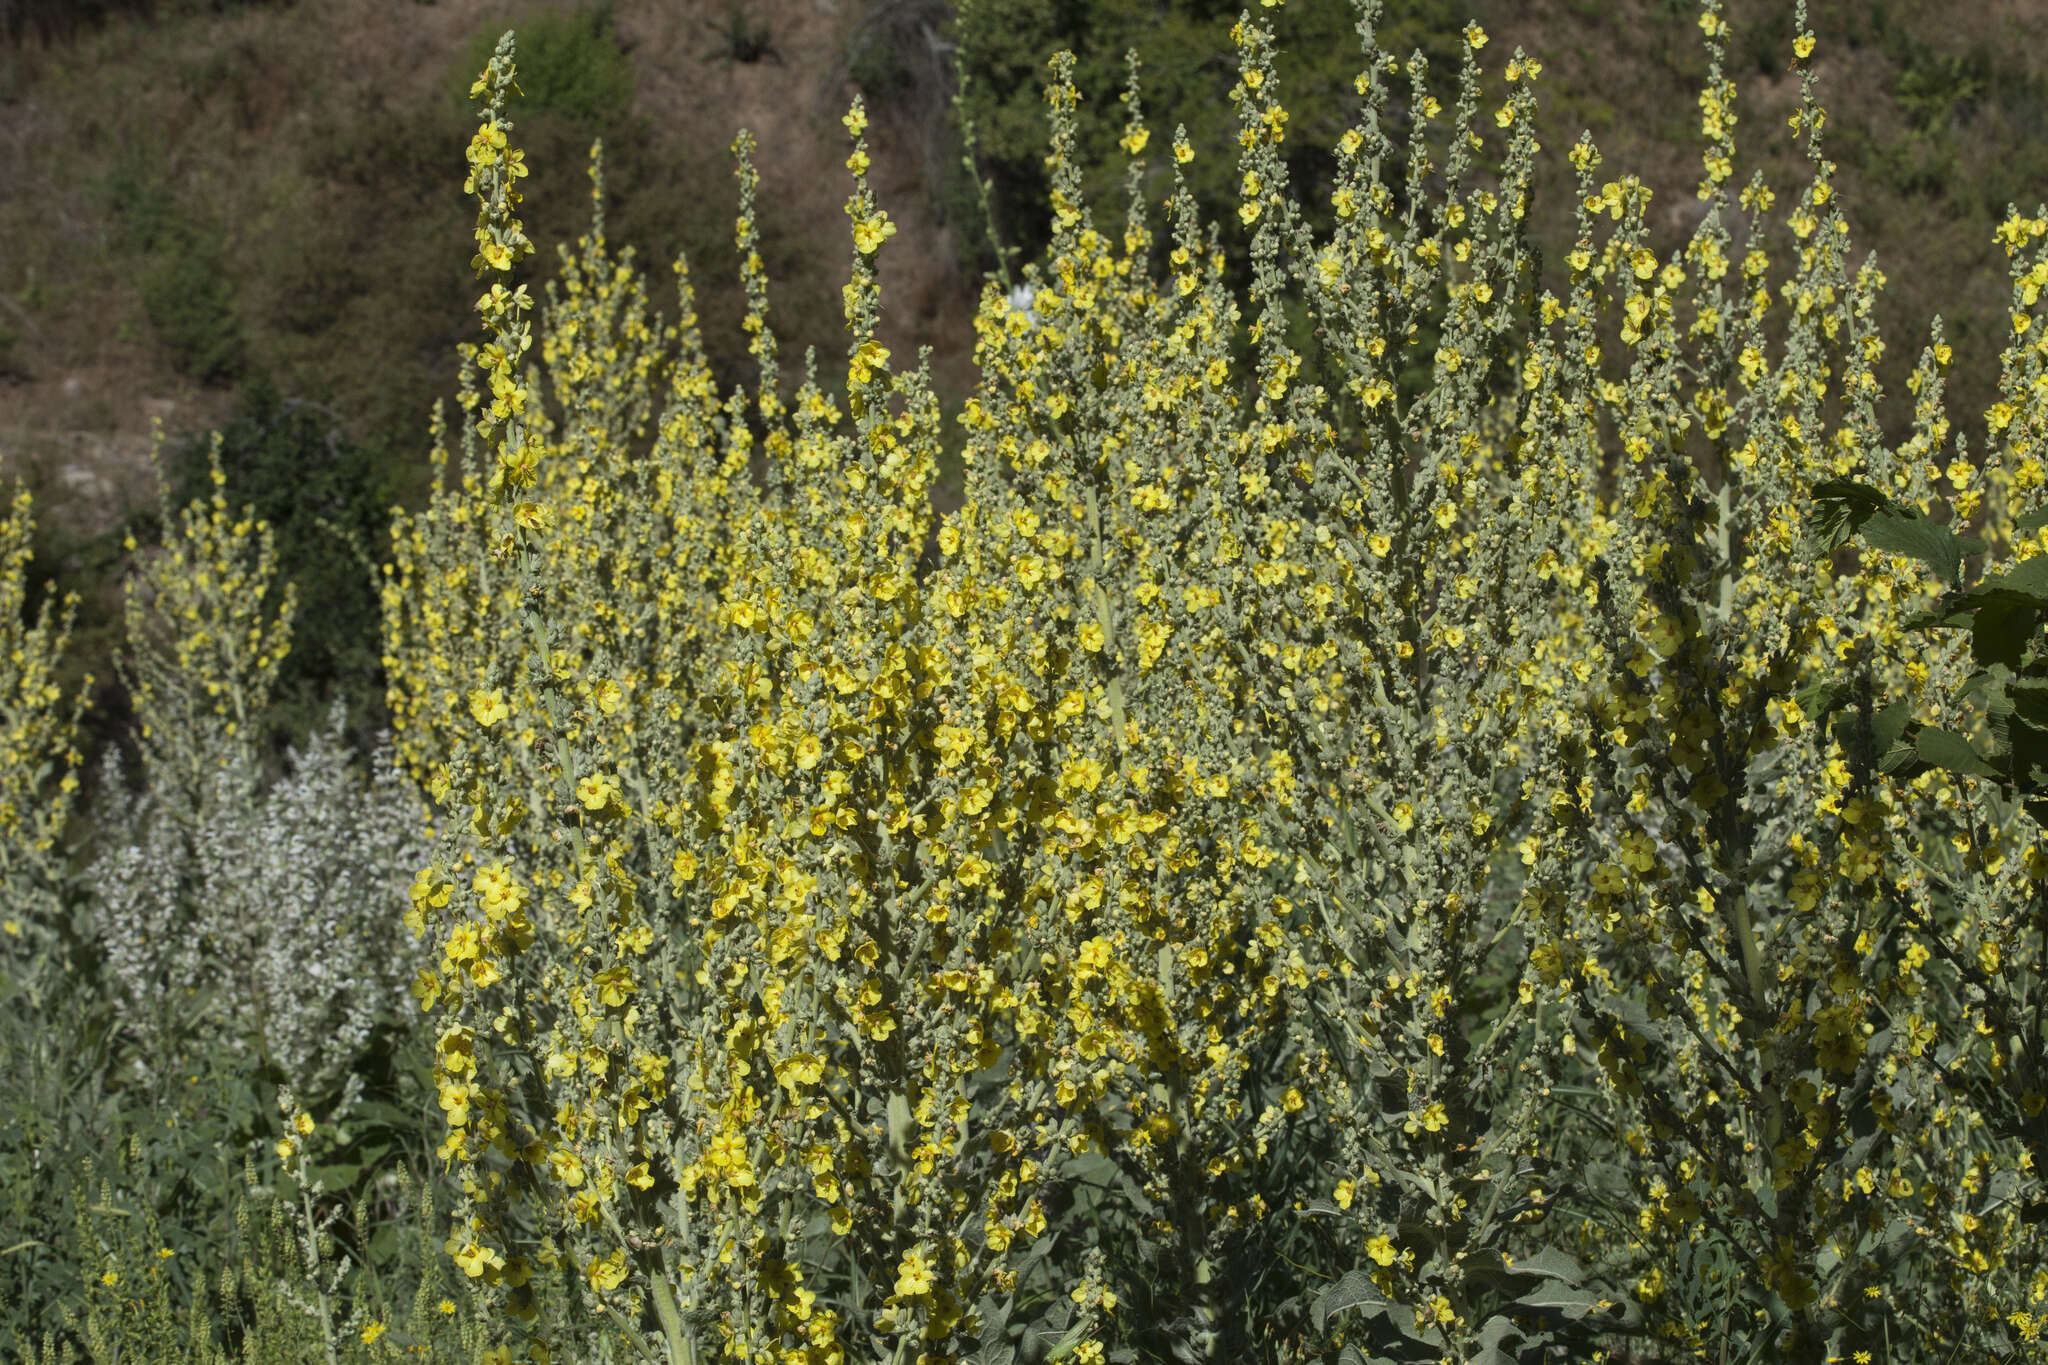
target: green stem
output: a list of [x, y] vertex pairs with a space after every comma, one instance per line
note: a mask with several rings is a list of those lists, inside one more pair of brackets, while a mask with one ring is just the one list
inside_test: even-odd
[[323, 1276], [324, 1264], [319, 1249], [320, 1232], [306, 1182], [306, 1162], [301, 1158], [298, 1175], [303, 1215], [305, 1219], [307, 1240], [305, 1250], [307, 1266], [317, 1296], [327, 1365], [338, 1365], [330, 1303]]
[[686, 1334], [678, 1306], [664, 1274], [655, 1278], [651, 1287], [654, 1306], [664, 1334], [671, 1365], [698, 1365], [693, 1338]]

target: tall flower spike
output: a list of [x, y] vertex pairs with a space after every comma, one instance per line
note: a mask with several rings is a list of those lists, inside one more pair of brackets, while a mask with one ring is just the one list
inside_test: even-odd
[[[0, 524], [0, 887], [21, 910], [49, 909], [66, 861], [59, 844], [78, 791], [77, 726], [92, 680], [86, 676], [78, 692], [67, 702], [56, 680], [75, 617], [77, 600], [69, 595], [59, 603], [46, 596], [31, 613], [27, 602], [34, 525], [32, 497], [26, 488], [17, 488]], [[10, 939], [22, 932], [14, 913], [8, 913]]]
[[525, 315], [534, 304], [523, 284], [508, 290], [504, 283], [517, 263], [534, 249], [514, 211], [521, 198], [516, 182], [528, 175], [522, 151], [508, 144], [512, 125], [504, 116], [507, 96], [516, 91], [513, 34], [507, 31], [470, 93], [483, 97], [486, 109], [466, 153], [470, 169], [464, 189], [479, 201], [475, 233], [478, 251], [469, 263], [478, 276], [492, 281], [476, 305], [489, 340], [478, 353], [491, 401], [479, 424], [486, 438], [504, 426], [491, 476], [493, 488], [503, 487], [508, 494], [532, 484], [539, 444], [523, 414], [530, 397], [517, 373], [532, 339]]
[[212, 807], [213, 773], [228, 767], [252, 777], [259, 726], [291, 643], [297, 586], [279, 581], [272, 529], [244, 507], [238, 515], [229, 508], [220, 461], [221, 435], [215, 432], [208, 456], [212, 491], [174, 512], [157, 464], [164, 545], [143, 553], [122, 594], [127, 644], [116, 665], [129, 691], [145, 761], [181, 799], [174, 807], [195, 820]]

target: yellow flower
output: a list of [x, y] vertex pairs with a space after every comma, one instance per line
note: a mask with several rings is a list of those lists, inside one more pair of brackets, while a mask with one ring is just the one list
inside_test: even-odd
[[469, 703], [472, 715], [480, 725], [488, 727], [508, 717], [510, 713], [502, 692], [496, 689], [487, 691], [479, 689], [469, 693]]
[[1370, 1238], [1366, 1245], [1367, 1254], [1377, 1264], [1384, 1267], [1392, 1265], [1396, 1259], [1397, 1253], [1391, 1238], [1383, 1234]]
[[503, 1268], [503, 1259], [497, 1252], [475, 1241], [470, 1241], [453, 1254], [453, 1259], [458, 1267], [471, 1279], [483, 1278]]
[[615, 1250], [606, 1257], [592, 1260], [585, 1268], [586, 1277], [593, 1289], [601, 1292], [615, 1289], [625, 1280], [627, 1273], [624, 1250]]
[[373, 1321], [363, 1328], [360, 1335], [361, 1341], [365, 1344], [373, 1343], [385, 1333], [387, 1327], [380, 1321]]
[[853, 229], [853, 236], [856, 247], [862, 254], [873, 254], [884, 241], [895, 234], [897, 226], [888, 220], [886, 214], [878, 211], [874, 216], [856, 222]]
[[315, 1123], [310, 1113], [302, 1112], [296, 1115], [293, 1121], [293, 1126], [300, 1135], [308, 1136], [314, 1131]]
[[933, 1287], [931, 1267], [920, 1248], [912, 1248], [902, 1256], [895, 1286], [896, 1296], [904, 1298], [914, 1298], [930, 1293]]
[[888, 349], [871, 340], [862, 344], [849, 362], [849, 382], [856, 385], [862, 385], [869, 382], [875, 370], [885, 366], [890, 356]]
[[1488, 41], [1488, 36], [1483, 29], [1475, 22], [1468, 24], [1462, 34], [1471, 48], [1476, 51], [1484, 47]]

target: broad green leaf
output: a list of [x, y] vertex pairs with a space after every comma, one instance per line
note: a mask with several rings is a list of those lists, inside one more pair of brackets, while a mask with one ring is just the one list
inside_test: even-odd
[[1319, 1332], [1325, 1330], [1328, 1320], [1335, 1315], [1358, 1308], [1385, 1309], [1388, 1301], [1363, 1271], [1353, 1269], [1319, 1294], [1312, 1308], [1312, 1317]]
[[2028, 643], [2038, 635], [2043, 604], [2026, 595], [2014, 591], [1981, 589], [1971, 595], [1977, 606], [1970, 624], [1973, 657], [1980, 666], [2000, 663], [2016, 669], [2021, 665]]
[[1562, 1312], [1568, 1317], [1576, 1318], [1597, 1310], [1604, 1304], [1611, 1306], [1615, 1301], [1597, 1291], [1549, 1281], [1523, 1295], [1515, 1302], [1527, 1308]]
[[1831, 551], [1859, 532], [1872, 547], [1914, 558], [1926, 564], [1947, 582], [1959, 580], [1964, 556], [1986, 551], [1984, 541], [1961, 535], [1913, 509], [1896, 503], [1875, 489], [1852, 481], [1838, 480], [1821, 483], [1814, 489], [1816, 538], [1823, 553]]
[[2023, 793], [2039, 793], [2048, 790], [2048, 728], [2016, 715], [2005, 724], [2008, 774]]
[[1802, 688], [1795, 695], [1795, 699], [1802, 710], [1818, 721], [1822, 721], [1846, 701], [1850, 694], [1849, 683], [1840, 679], [1825, 679]]
[[1567, 1253], [1554, 1247], [1545, 1247], [1529, 1257], [1516, 1259], [1509, 1268], [1516, 1274], [1530, 1275], [1577, 1284], [1583, 1277], [1585, 1271], [1578, 1261]]
[[2048, 606], [2048, 557], [2038, 557], [2022, 562], [2003, 572], [1987, 579], [1979, 585], [1979, 591], [2002, 591], [2025, 595], [2042, 605]]
[[1982, 777], [1999, 777], [1999, 770], [1975, 751], [1968, 741], [1950, 731], [1934, 727], [1922, 727], [1916, 737], [1916, 748], [1921, 758], [1927, 763], [1962, 775]]
[[1830, 553], [1848, 541], [1869, 518], [1893, 506], [1889, 498], [1877, 490], [1851, 480], [1830, 480], [1817, 485], [1813, 490], [1814, 506], [1813, 517], [1815, 549], [1822, 554]]
[[1526, 1340], [1525, 1333], [1506, 1316], [1496, 1314], [1488, 1319], [1482, 1327], [1475, 1344], [1475, 1349], [1470, 1359], [1476, 1365], [1514, 1365], [1514, 1357], [1507, 1348]]
[[1907, 556], [1925, 563], [1941, 578], [1952, 583], [1960, 579], [1963, 559], [1966, 555], [1983, 553], [1987, 547], [1982, 540], [1958, 535], [1946, 526], [1916, 513], [1888, 513], [1873, 516], [1863, 527], [1864, 539], [1875, 548]]

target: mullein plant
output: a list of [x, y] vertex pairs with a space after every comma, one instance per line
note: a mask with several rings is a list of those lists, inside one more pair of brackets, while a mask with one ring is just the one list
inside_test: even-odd
[[127, 648], [118, 665], [135, 714], [137, 747], [180, 811], [194, 816], [208, 809], [215, 773], [253, 766], [258, 749], [258, 728], [289, 647], [297, 588], [279, 579], [271, 529], [244, 508], [238, 513], [227, 501], [217, 433], [209, 457], [212, 493], [173, 510], [160, 466], [160, 431], [150, 453], [157, 479], [164, 544], [143, 553], [132, 535], [125, 547], [139, 557], [137, 571], [122, 585]]
[[16, 488], [0, 514], [0, 735], [6, 749], [0, 768], [0, 984], [0, 1091], [8, 1100], [0, 1146], [0, 1224], [0, 1329], [19, 1353], [30, 1351], [19, 1333], [35, 1320], [14, 1306], [33, 1301], [41, 1313], [74, 1287], [68, 1267], [45, 1240], [61, 1234], [75, 1153], [90, 1149], [107, 1119], [103, 1098], [79, 1081], [107, 1056], [111, 1020], [100, 1002], [75, 988], [74, 973], [92, 960], [91, 925], [79, 916], [65, 833], [79, 792], [78, 724], [90, 679], [68, 697], [59, 679], [77, 603], [45, 599], [31, 607], [34, 504], [26, 489]]
[[93, 680], [88, 676], [68, 699], [59, 681], [60, 662], [75, 619], [77, 599], [68, 597], [60, 604], [46, 598], [31, 611], [29, 597], [34, 521], [33, 499], [25, 487], [16, 489], [0, 522], [0, 744], [4, 744], [0, 773], [0, 886], [4, 886], [8, 906], [0, 918], [0, 962], [11, 972], [66, 948], [71, 926], [60, 921], [69, 864], [61, 840], [79, 792], [78, 723]]
[[[1993, 1023], [1980, 970], [2037, 974], [2042, 943], [2013, 909], [2038, 896], [2034, 826], [1993, 793], [1941, 782], [1912, 792], [1880, 778], [1876, 703], [1953, 677], [1955, 650], [1901, 632], [1932, 580], [1908, 555], [1874, 554], [1851, 576], [1816, 555], [1815, 485], [1861, 477], [1924, 504], [1934, 478], [1950, 479], [1969, 518], [1981, 480], [2024, 491], [2041, 483], [2034, 452], [2010, 441], [1974, 469], [1960, 445], [1945, 465], [1939, 376], [1950, 355], [1937, 330], [1916, 371], [1913, 435], [1893, 450], [1878, 426], [1876, 263], [1852, 264], [1811, 65], [1815, 41], [1800, 8], [1794, 45], [1804, 96], [1790, 122], [1813, 167], [1809, 184], [1787, 195], [1792, 269], [1772, 287], [1771, 189], [1758, 177], [1728, 203], [1735, 121], [1718, 10], [1702, 13], [1712, 66], [1702, 111], [1707, 216], [1684, 249], [1660, 258], [1646, 246], [1641, 186], [1596, 182], [1590, 141], [1576, 151], [1583, 201], [1553, 388], [1538, 398], [1559, 438], [1619, 445], [1611, 499], [1588, 527], [1578, 568], [1601, 584], [1585, 633], [1595, 672], [1564, 764], [1586, 794], [1535, 829], [1528, 910], [1541, 991], [1567, 1019], [1600, 1130], [1575, 1136], [1593, 1208], [1577, 1232], [1582, 1251], [1634, 1264], [1633, 1290], [1654, 1301], [1658, 1336], [1693, 1350], [1741, 1340], [1779, 1358], [1812, 1359], [1899, 1349], [1901, 1340], [1966, 1342], [1987, 1355], [2031, 1351], [2047, 1286], [2038, 1233], [2019, 1218], [2040, 1179], [2016, 1119], [2026, 1103], [1972, 1077], [2001, 1074], [2039, 1020]], [[1841, 675], [1857, 697], [1835, 721], [1805, 713], [1817, 683]], [[1609, 380], [1597, 363], [1601, 314], [1618, 326], [1627, 378]], [[2024, 366], [2007, 357], [2007, 397], [2023, 396]], [[2040, 223], [2015, 214], [2006, 230], [2039, 239]]]
[[[1930, 583], [1911, 558], [1816, 559], [1813, 485], [1853, 475], [1926, 499], [1936, 478], [1992, 489], [1993, 540], [2039, 483], [2032, 298], [2017, 309], [1994, 451], [1946, 463], [1939, 332], [1916, 374], [1913, 436], [1892, 449], [1878, 425], [1875, 263], [1852, 264], [1799, 14], [1809, 186], [1778, 199], [1759, 178], [1731, 199], [1736, 118], [1720, 5], [1705, 4], [1704, 221], [1685, 245], [1657, 253], [1638, 179], [1603, 180], [1590, 138], [1571, 150], [1582, 202], [1565, 297], [1548, 290], [1526, 232], [1540, 63], [1516, 52], [1492, 92], [1472, 25], [1449, 108], [1422, 63], [1378, 48], [1378, 5], [1360, 0], [1359, 119], [1338, 143], [1332, 232], [1314, 234], [1286, 182], [1269, 26], [1238, 24], [1239, 222], [1253, 284], [1233, 298], [1223, 228], [1200, 223], [1177, 170], [1200, 153], [1178, 134], [1157, 236], [1135, 57], [1126, 94], [1130, 200], [1114, 233], [1080, 199], [1071, 57], [1051, 65], [1052, 247], [1024, 276], [1029, 313], [991, 282], [975, 325], [981, 383], [961, 414], [964, 502], [942, 517], [931, 504], [943, 433], [928, 374], [881, 345], [876, 260], [897, 230], [869, 189], [865, 111], [851, 108], [847, 381], [828, 393], [813, 355], [787, 397], [756, 240], [751, 140], [740, 138], [738, 246], [757, 381], [721, 396], [705, 362], [683, 263], [672, 326], [596, 218], [542, 304], [511, 274], [524, 256], [510, 35], [472, 88], [486, 109], [468, 153], [485, 342], [465, 350], [459, 461], [437, 417], [433, 498], [397, 524], [383, 607], [398, 751], [437, 806], [408, 921], [433, 949], [412, 987], [434, 1030], [443, 1156], [463, 1188], [448, 1251], [538, 1359], [542, 1286], [569, 1285], [640, 1359], [1318, 1358], [1485, 1361], [1624, 1341], [1643, 1358], [2024, 1355], [2047, 1299], [2026, 1123], [2041, 1097], [1999, 1089], [2039, 1021], [1994, 1000], [2039, 973], [2036, 827], [1993, 793], [1930, 777], [1904, 789], [1879, 771], [1866, 719], [1889, 688], [1939, 702], [1957, 657], [1903, 626]], [[1811, 690], [1849, 669], [1862, 688], [1829, 717]], [[2006, 225], [2034, 271], [2048, 215]]]

